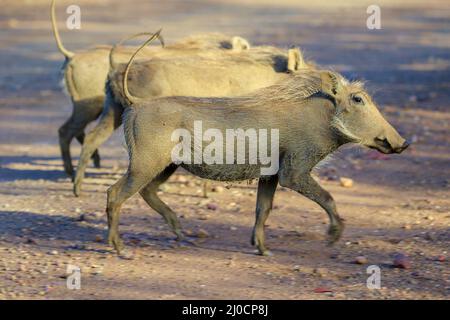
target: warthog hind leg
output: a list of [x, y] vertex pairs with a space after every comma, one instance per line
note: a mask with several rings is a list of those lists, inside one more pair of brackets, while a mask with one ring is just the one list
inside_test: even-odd
[[268, 178], [260, 178], [258, 184], [257, 198], [256, 209], [256, 219], [251, 240], [252, 245], [256, 245], [258, 249], [260, 254], [266, 256], [271, 255], [270, 250], [269, 252], [265, 246], [264, 225], [268, 217], [271, 210], [274, 196], [278, 182], [278, 176], [275, 175]]
[[177, 240], [183, 240], [184, 238], [182, 232], [180, 223], [175, 213], [158, 197], [157, 192], [159, 186], [169, 179], [172, 174], [177, 170], [177, 166], [173, 164], [168, 167], [154, 179], [143, 188], [140, 192], [140, 194], [150, 207], [157, 212], [163, 217], [177, 237]]

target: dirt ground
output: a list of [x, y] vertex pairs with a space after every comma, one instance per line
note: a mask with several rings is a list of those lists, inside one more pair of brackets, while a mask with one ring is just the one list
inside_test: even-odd
[[[294, 1], [151, 1], [145, 0], [59, 1], [58, 12], [63, 41], [70, 50], [84, 49], [94, 44], [113, 43], [128, 34], [143, 30], [152, 31], [162, 26], [168, 43], [195, 32], [216, 31], [247, 37], [254, 44], [271, 44], [283, 47], [300, 44], [307, 56], [321, 65], [334, 68], [350, 78], [364, 78], [386, 117], [414, 144], [401, 155], [384, 156], [369, 150], [346, 147], [325, 167], [318, 171], [317, 179], [335, 197], [339, 211], [346, 221], [344, 236], [334, 247], [327, 247], [324, 239], [328, 221], [326, 214], [314, 203], [291, 191], [279, 188], [266, 230], [267, 243], [274, 255], [270, 257], [257, 256], [249, 241], [254, 220], [255, 184], [210, 184], [216, 189], [207, 200], [201, 197], [201, 180], [178, 172], [161, 191], [162, 198], [178, 213], [184, 228], [197, 246], [179, 246], [161, 217], [149, 208], [139, 196], [135, 196], [123, 206], [120, 230], [128, 248], [133, 254], [131, 261], [116, 256], [106, 244], [105, 191], [126, 168], [127, 160], [121, 129], [100, 150], [104, 166], [100, 169], [89, 168], [82, 198], [73, 197], [71, 181], [63, 173], [56, 131], [71, 113], [71, 104], [59, 86], [62, 57], [55, 47], [48, 14], [49, 1], [19, 1], [5, 0], [0, 16], [0, 299], [384, 299], [449, 299], [450, 191], [450, 8], [446, 1], [378, 1], [382, 11], [382, 30], [366, 29], [366, 8], [371, 1]], [[82, 8], [82, 29], [74, 31], [64, 30], [65, 7], [75, 2]], [[66, 289], [66, 269], [69, 264], [81, 267], [81, 290]], [[368, 290], [366, 269], [370, 264], [381, 267], [381, 290]], [[394, 256], [404, 254], [408, 269], [394, 268]], [[343, 187], [338, 180], [342, 177], [352, 178], [353, 187]], [[80, 148], [75, 141], [71, 150], [76, 163]]]

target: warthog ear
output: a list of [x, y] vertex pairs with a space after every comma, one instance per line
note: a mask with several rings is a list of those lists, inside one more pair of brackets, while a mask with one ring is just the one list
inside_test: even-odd
[[248, 41], [242, 37], [236, 36], [232, 38], [232, 50], [237, 51], [249, 50], [250, 49], [250, 45]]
[[332, 96], [333, 96], [334, 98], [341, 88], [342, 85], [339, 78], [337, 77], [339, 76], [334, 73], [329, 71], [322, 71], [321, 73], [322, 91], [323, 92]]
[[304, 61], [303, 56], [299, 47], [292, 46], [288, 51], [287, 71], [290, 72], [294, 72], [302, 68], [303, 68], [307, 67]]

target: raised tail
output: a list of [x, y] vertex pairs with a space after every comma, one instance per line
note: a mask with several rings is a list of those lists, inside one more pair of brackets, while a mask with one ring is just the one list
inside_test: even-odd
[[145, 47], [152, 42], [155, 38], [159, 38], [162, 30], [162, 28], [155, 33], [137, 49], [137, 50], [131, 57], [126, 67], [123, 77], [123, 92], [125, 97], [128, 101], [131, 105], [132, 104], [138, 99], [137, 97], [133, 97], [129, 91], [128, 86], [128, 75], [131, 65], [133, 62], [137, 54]]
[[[141, 36], [152, 36], [155, 34], [148, 32], [141, 32], [124, 38], [114, 45], [110, 51], [109, 57], [110, 69], [111, 70], [115, 69], [118, 65], [117, 64], [114, 60], [114, 56], [115, 52], [119, 46], [120, 46], [125, 42]], [[164, 49], [165, 43], [163, 37], [160, 35], [158, 35], [158, 40], [160, 41], [161, 45]]]
[[55, 9], [56, 0], [52, 0], [51, 7], [51, 15], [52, 27], [57, 46], [59, 50], [66, 58], [70, 58], [74, 56], [74, 53], [66, 49], [63, 45], [60, 38], [59, 32], [57, 28], [56, 18]]

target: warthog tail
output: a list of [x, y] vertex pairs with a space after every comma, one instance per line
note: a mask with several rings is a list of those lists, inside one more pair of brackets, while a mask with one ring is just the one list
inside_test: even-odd
[[132, 96], [128, 89], [128, 74], [131, 66], [135, 58], [140, 51], [149, 44], [156, 38], [160, 39], [160, 34], [162, 30], [162, 28], [155, 33], [137, 49], [131, 57], [126, 67], [123, 77], [123, 92], [125, 97], [131, 105], [136, 99], [136, 98]]
[[60, 38], [59, 32], [57, 28], [56, 18], [55, 9], [56, 0], [52, 0], [51, 7], [51, 15], [52, 27], [57, 46], [59, 50], [66, 58], [70, 58], [74, 56], [74, 53], [66, 49], [63, 45]]
[[[117, 64], [114, 60], [114, 55], [118, 47], [122, 45], [125, 42], [141, 36], [153, 36], [153, 33], [145, 32], [141, 32], [124, 38], [114, 45], [111, 50], [109, 56], [110, 70], [116, 69], [117, 65]], [[164, 48], [165, 44], [163, 37], [159, 34], [158, 39], [162, 47]]]

